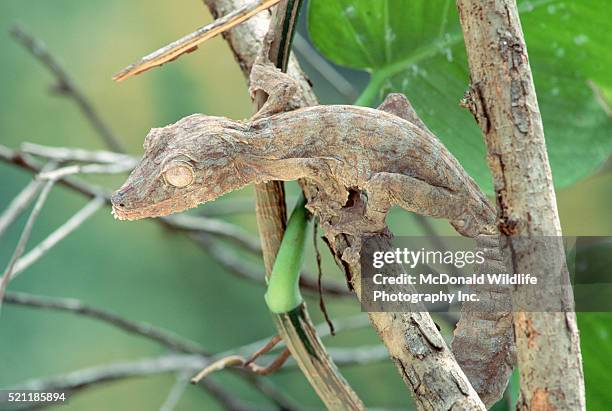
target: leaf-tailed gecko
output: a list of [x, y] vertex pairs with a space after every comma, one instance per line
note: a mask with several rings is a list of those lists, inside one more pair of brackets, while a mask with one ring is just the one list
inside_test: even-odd
[[[248, 121], [194, 114], [166, 127], [152, 129], [145, 139], [143, 158], [122, 187], [112, 196], [113, 212], [117, 218], [128, 220], [163, 216], [188, 209], [250, 184], [271, 180], [311, 179], [322, 189], [315, 198], [310, 199], [307, 208], [316, 215], [327, 236], [350, 235], [357, 237], [386, 230], [385, 217], [390, 208], [396, 205], [422, 215], [447, 219], [460, 234], [477, 239], [478, 246], [489, 248], [490, 264], [500, 265], [496, 240], [496, 212], [476, 184], [450, 152], [426, 127], [403, 95], [391, 94], [378, 109], [344, 105], [316, 106], [285, 112], [286, 108], [299, 106], [297, 86], [293, 79], [269, 65], [255, 65], [251, 77], [251, 93], [261, 89], [269, 95], [266, 105]], [[467, 326], [458, 325], [454, 345], [460, 348], [459, 361], [481, 397], [492, 390], [495, 398], [502, 393], [512, 368], [513, 331], [509, 328], [508, 313], [487, 313], [480, 307], [465, 305], [462, 320]], [[365, 199], [366, 207], [360, 211], [350, 206], [351, 196], [356, 194]], [[498, 369], [493, 378], [502, 382], [502, 389], [491, 387], [497, 383], [481, 376], [491, 376], [491, 367]], [[360, 250], [350, 249], [342, 257], [354, 263]], [[490, 290], [491, 299], [506, 301], [502, 291]], [[476, 351], [483, 357], [473, 362], [469, 351]]]

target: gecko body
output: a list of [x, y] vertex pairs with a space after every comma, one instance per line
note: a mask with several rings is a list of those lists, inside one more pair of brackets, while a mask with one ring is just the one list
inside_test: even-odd
[[[166, 127], [152, 129], [145, 139], [144, 156], [122, 187], [112, 196], [113, 212], [117, 218], [129, 220], [162, 216], [185, 210], [251, 184], [271, 180], [311, 179], [319, 189], [308, 200], [307, 208], [316, 215], [328, 239], [349, 235], [358, 238], [387, 230], [385, 219], [390, 207], [397, 206], [422, 215], [447, 219], [460, 234], [476, 239], [477, 248], [484, 249], [488, 261], [480, 268], [503, 270], [496, 228], [496, 212], [475, 183], [453, 156], [420, 120], [403, 95], [389, 95], [379, 110], [353, 106], [316, 106], [282, 112], [296, 89], [281, 78], [280, 84], [270, 84], [270, 80], [279, 80], [279, 72], [268, 76], [252, 76], [252, 89], [263, 88], [269, 96], [268, 102], [252, 120], [244, 121], [194, 114]], [[508, 290], [494, 287], [481, 287], [481, 301], [464, 303], [461, 319], [456, 328], [453, 349], [464, 371], [485, 403], [491, 404], [501, 397], [514, 363], [514, 350]], [[346, 250], [341, 258], [350, 264], [359, 264], [359, 250], [357, 245]]]
[[[472, 180], [445, 147], [430, 133], [421, 127], [394, 115], [380, 110], [351, 106], [315, 106], [274, 115], [253, 121], [236, 121], [225, 118], [194, 114], [163, 128], [152, 129], [145, 141], [143, 158], [126, 182], [112, 197], [114, 214], [121, 219], [135, 219], [161, 216], [191, 208], [249, 184], [270, 180], [284, 180], [311, 179], [328, 188], [319, 200], [327, 203], [325, 221], [330, 221], [330, 228], [338, 232], [349, 231], [347, 216], [342, 213], [352, 191], [362, 192], [368, 199], [368, 208], [364, 213], [370, 230], [382, 229], [386, 212], [394, 205], [428, 216], [448, 219], [460, 233], [469, 237], [494, 233], [495, 212]], [[183, 173], [184, 181], [173, 181]], [[321, 210], [315, 203], [311, 208]]]

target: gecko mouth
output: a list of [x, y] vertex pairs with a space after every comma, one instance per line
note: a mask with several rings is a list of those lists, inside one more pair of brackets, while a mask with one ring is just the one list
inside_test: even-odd
[[170, 211], [161, 204], [150, 206], [144, 208], [132, 209], [128, 209], [120, 204], [113, 204], [112, 210], [111, 212], [115, 219], [132, 221], [141, 219], [148, 218], [162, 217], [181, 210]]
[[136, 206], [125, 200], [118, 191], [111, 199], [112, 207], [112, 214], [116, 219], [123, 220], [137, 220], [147, 218], [163, 217], [171, 214], [180, 212], [195, 207], [200, 204], [207, 201], [191, 194], [194, 190], [183, 194], [182, 196], [177, 196], [163, 200], [153, 204], [141, 205]]
[[135, 220], [141, 218], [143, 218], [126, 211], [123, 207], [123, 205], [117, 205], [113, 204], [112, 208], [111, 213], [115, 219], [124, 220]]
[[[143, 207], [133, 208], [129, 208], [123, 203], [113, 203], [112, 210], [111, 212], [115, 219], [124, 220], [137, 220], [147, 218], [163, 217], [175, 212], [183, 211], [179, 208], [169, 207], [165, 205], [173, 200], [167, 200], [156, 204]], [[176, 206], [176, 201], [173, 202]]]

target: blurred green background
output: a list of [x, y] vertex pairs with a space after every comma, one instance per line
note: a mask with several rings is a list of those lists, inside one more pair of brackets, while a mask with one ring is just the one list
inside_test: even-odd
[[[8, 30], [17, 22], [47, 44], [132, 154], [140, 155], [143, 138], [151, 127], [163, 126], [195, 112], [247, 119], [253, 113], [244, 78], [222, 38], [212, 39], [190, 56], [119, 84], [110, 81], [112, 74], [139, 57], [212, 20], [199, 0], [181, 2], [107, 1], [76, 2], [67, 0], [33, 3], [14, 0], [4, 0], [0, 6], [0, 56], [2, 75], [0, 82], [0, 143], [16, 149], [24, 141], [48, 145], [103, 149], [103, 143], [70, 100], [50, 93], [53, 77], [9, 37]], [[212, 352], [221, 352], [275, 333], [263, 300], [264, 287], [233, 277], [183, 234], [168, 231], [152, 221], [118, 222], [106, 207], [10, 284], [9, 290], [52, 296], [78, 298], [93, 306], [104, 307], [133, 320], [149, 322], [198, 342]], [[159, 355], [165, 352], [159, 345], [90, 319], [5, 304], [0, 317], [0, 388], [33, 378], [55, 375], [83, 368]], [[612, 200], [612, 173], [609, 166], [557, 194], [564, 235], [612, 236], [612, 221], [609, 204]], [[175, 381], [175, 375], [158, 375], [100, 385], [75, 396], [62, 410], [158, 410]], [[392, 364], [384, 363], [342, 369], [343, 373], [369, 406], [405, 409], [412, 407], [410, 397]], [[589, 369], [603, 369], [601, 364], [612, 360], [609, 356], [596, 357], [610, 352], [610, 336], [601, 334], [599, 324], [612, 321], [609, 314], [583, 314], [579, 326], [592, 324], [593, 333], [583, 333], [584, 362], [587, 368], [587, 391], [595, 400], [588, 409], [600, 409], [596, 397], [604, 394], [612, 379], [590, 378]], [[55, 187], [35, 227], [29, 245], [35, 245], [87, 202], [84, 198], [65, 189]], [[301, 374], [291, 370], [267, 378], [306, 407], [323, 408]], [[0, 162], [0, 211], [28, 183], [30, 174]], [[222, 372], [210, 377], [247, 402], [264, 406], [267, 400], [229, 373]], [[176, 410], [220, 409], [204, 390], [189, 385]], [[331, 346], [359, 346], [379, 343], [374, 331], [367, 328], [325, 340]], [[22, 216], [0, 240], [0, 260], [2, 268], [8, 262], [27, 216]], [[355, 298], [327, 299], [330, 314], [336, 319], [360, 312]], [[388, 221], [396, 234], [419, 234], [419, 229], [405, 212], [394, 211]], [[346, 102], [306, 64], [323, 104]], [[255, 218], [252, 212], [227, 218], [255, 233]], [[330, 281], [343, 281], [323, 246], [325, 274]], [[111, 189], [120, 186], [124, 176], [86, 178]], [[252, 198], [251, 188], [220, 199], [220, 203]], [[345, 71], [351, 81], [360, 89], [364, 75]], [[316, 323], [322, 320], [315, 300], [309, 304]], [[435, 222], [441, 233], [452, 233], [446, 222]], [[314, 273], [314, 257], [309, 245], [307, 264]], [[588, 350], [604, 345], [608, 351]], [[296, 193], [296, 185], [289, 185], [289, 193]], [[590, 339], [597, 333], [600, 342]]]

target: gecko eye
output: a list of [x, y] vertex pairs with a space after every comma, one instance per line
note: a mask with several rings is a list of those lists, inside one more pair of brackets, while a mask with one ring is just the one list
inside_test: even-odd
[[194, 174], [192, 169], [189, 165], [181, 164], [182, 165], [177, 165], [166, 170], [163, 174], [165, 181], [169, 184], [175, 187], [180, 188], [186, 187], [193, 183], [194, 179]]

